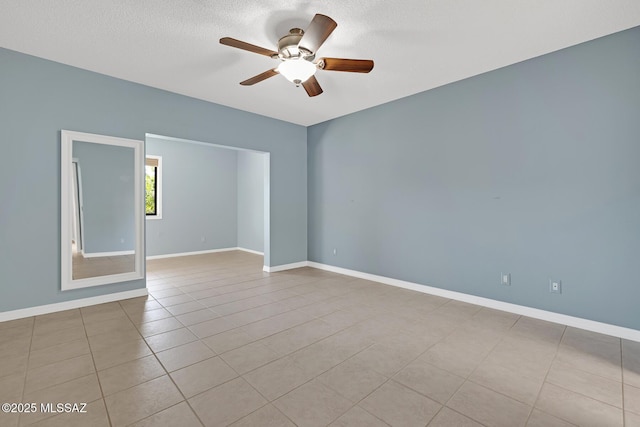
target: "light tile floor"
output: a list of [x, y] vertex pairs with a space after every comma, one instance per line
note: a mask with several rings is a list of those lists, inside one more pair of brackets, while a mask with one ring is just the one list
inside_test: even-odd
[[640, 426], [640, 343], [633, 342], [437, 297], [308, 268], [269, 274], [262, 272], [262, 257], [240, 251], [147, 262], [149, 298], [138, 298], [8, 322], [0, 323], [0, 402], [45, 403], [88, 402], [87, 414], [0, 414], [0, 425], [111, 426], [388, 426]]

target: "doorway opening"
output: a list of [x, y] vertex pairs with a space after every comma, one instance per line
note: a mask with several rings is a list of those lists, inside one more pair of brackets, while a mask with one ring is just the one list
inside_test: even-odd
[[233, 250], [241, 250], [263, 256], [263, 265], [270, 266], [270, 153], [211, 143], [183, 139], [146, 133], [145, 140], [146, 157], [162, 159], [162, 187], [159, 191], [162, 202], [162, 213], [160, 217], [148, 217], [146, 223], [146, 249], [147, 259], [167, 258]]

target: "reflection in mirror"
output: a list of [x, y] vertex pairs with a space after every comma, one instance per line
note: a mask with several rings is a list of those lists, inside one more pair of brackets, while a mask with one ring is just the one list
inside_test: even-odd
[[122, 273], [134, 271], [135, 218], [133, 214], [135, 201], [134, 190], [134, 148], [98, 144], [74, 140], [72, 148], [73, 200], [73, 228], [75, 232], [72, 241], [72, 278], [76, 279]]
[[143, 278], [142, 227], [144, 219], [142, 190], [142, 142], [132, 140], [66, 131], [62, 131], [62, 270], [62, 290], [72, 289]]

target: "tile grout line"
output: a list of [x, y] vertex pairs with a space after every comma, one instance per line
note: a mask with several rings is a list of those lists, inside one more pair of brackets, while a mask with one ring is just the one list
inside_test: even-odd
[[[326, 372], [341, 364], [350, 359], [361, 352], [376, 344], [372, 344], [362, 349], [342, 362], [337, 365], [333, 366], [310, 379], [297, 386], [272, 400], [265, 396], [258, 390], [247, 380], [244, 377], [244, 375], [248, 374], [269, 364], [282, 359], [289, 357], [295, 353], [304, 349], [312, 345], [334, 336], [354, 326], [358, 323], [360, 323], [371, 318], [371, 315], [368, 319], [364, 319], [359, 322], [346, 328], [339, 330], [334, 333], [330, 335], [305, 346], [297, 350], [272, 361], [268, 362], [245, 373], [241, 377], [269, 403], [267, 404], [272, 404], [277, 400], [296, 390], [316, 379], [321, 375]], [[351, 409], [357, 405], [357, 402], [348, 409], [348, 410], [341, 414], [335, 419], [331, 421], [333, 422], [339, 418]], [[337, 393], [349, 401], [351, 400], [342, 395], [338, 392], [334, 390]], [[285, 330], [289, 330], [301, 325], [296, 325]], [[318, 319], [318, 316], [313, 319], [309, 320], [309, 322]], [[277, 407], [278, 406], [273, 405], [278, 411], [282, 413]], [[293, 359], [292, 363], [298, 365]], [[287, 415], [283, 413], [288, 419], [290, 419]], [[327, 386], [328, 387], [333, 390], [331, 387]], [[380, 418], [373, 416], [378, 419]], [[271, 336], [276, 334], [272, 334]], [[268, 337], [264, 337], [263, 339]], [[293, 420], [291, 420], [294, 424]]]
[[[31, 335], [27, 352], [27, 362], [26, 362], [22, 393], [21, 396], [21, 401], [24, 402], [24, 398], [26, 391], [27, 380], [29, 371], [29, 364], [30, 360], [31, 352], [35, 330], [36, 316], [33, 316], [33, 320], [31, 330]], [[18, 417], [18, 425], [20, 425], [20, 421], [23, 417], [24, 413], [19, 413]]]
[[[104, 393], [98, 372], [100, 372], [95, 364], [95, 360], [93, 356], [93, 350], [90, 345], [90, 349], [93, 361], [101, 391], [102, 397], [110, 424], [112, 424], [109, 410], [106, 403], [106, 399], [112, 395], [106, 396]], [[130, 317], [130, 313], [125, 310], [120, 301], [117, 301], [120, 310], [125, 314], [125, 318], [131, 323], [139, 337], [144, 341], [144, 337], [141, 336], [139, 331], [135, 324]], [[134, 359], [122, 362], [102, 369], [104, 371], [122, 366], [122, 365], [143, 359], [149, 356], [138, 357]], [[142, 383], [131, 386], [111, 394], [113, 395], [132, 388], [138, 385], [143, 384], [161, 377], [162, 375], [158, 376], [142, 382]], [[109, 331], [94, 335], [92, 336], [97, 336], [120, 331], [124, 331], [124, 329], [114, 329], [116, 330]], [[153, 353], [154, 358], [162, 368], [164, 371], [164, 367], [158, 360]], [[108, 319], [103, 321], [109, 321], [114, 319]], [[89, 338], [87, 335], [87, 339], [89, 342]], [[145, 340], [145, 345], [147, 345]], [[84, 316], [83, 321], [84, 323]]]
[[[439, 367], [427, 362], [431, 365], [457, 376], [463, 379], [462, 383], [451, 393], [451, 395], [442, 406], [438, 412], [438, 413], [445, 407], [470, 419], [480, 424], [485, 425], [485, 424], [465, 414], [459, 412], [454, 409], [447, 406], [449, 402], [466, 382], [476, 383], [469, 379], [478, 368], [489, 356], [501, 342], [505, 339], [504, 335], [513, 328], [522, 317], [523, 316], [518, 316], [507, 332], [506, 331], [497, 343], [489, 350], [485, 356], [477, 365], [466, 377], [462, 377], [456, 373], [450, 371]], [[480, 384], [476, 384], [494, 392], [515, 400], [513, 397], [507, 396], [490, 388]], [[463, 325], [460, 326], [452, 330], [447, 336], [447, 337], [451, 335]], [[473, 319], [469, 319], [463, 323], [464, 325]], [[416, 392], [424, 396], [425, 395], [415, 389]], [[412, 390], [413, 390], [411, 387], [405, 386]], [[434, 418], [438, 415], [436, 414]]]
[[[543, 380], [542, 379], [542, 384], [539, 389], [535, 399], [534, 400], [526, 420], [525, 425], [528, 424], [530, 419], [533, 412], [536, 408], [536, 402], [537, 402], [543, 387], [552, 365], [553, 365], [553, 361], [558, 353], [558, 349], [560, 346], [561, 341], [562, 343], [562, 338], [564, 334], [567, 329], [566, 325], [562, 330], [562, 334], [556, 345], [556, 350], [554, 356], [553, 354], [553, 358], [549, 364], [549, 366]], [[515, 324], [524, 316], [518, 316], [518, 320], [513, 325], [510, 329], [511, 330]]]
[[[140, 334], [140, 330], [137, 324], [131, 320], [131, 314], [123, 308], [121, 303], [120, 306], [127, 318], [132, 324], [141, 338], [145, 343], [145, 344], [151, 351], [154, 358], [161, 367], [166, 375], [172, 382], [182, 397], [183, 399], [182, 401], [170, 406], [171, 407], [175, 406], [183, 401], [186, 402], [189, 407], [196, 417], [200, 423], [204, 424], [200, 418], [197, 414], [193, 409], [188, 401], [184, 395], [171, 376], [169, 372], [165, 366], [158, 359], [155, 351], [149, 347], [146, 341], [145, 337]], [[134, 388], [135, 387], [161, 377], [164, 375], [156, 377], [135, 385], [119, 391], [117, 393]], [[142, 358], [136, 358], [136, 359], [118, 364], [104, 369], [109, 369], [117, 367], [125, 364], [134, 361], [140, 360]], [[168, 407], [147, 416], [139, 420], [134, 421], [137, 422], [150, 417], [169, 408]], [[101, 387], [101, 392], [103, 396], [103, 399], [106, 399], [103, 392]], [[152, 295], [152, 299], [157, 302], [157, 301]], [[144, 322], [139, 325], [145, 324], [150, 322]], [[176, 318], [172, 314], [170, 317]], [[107, 413], [109, 417], [108, 408]], [[110, 416], [109, 418], [110, 423], [111, 425]], [[162, 318], [157, 320], [163, 320]], [[94, 368], [95, 366], [95, 360], [94, 362]], [[97, 368], [96, 370], [96, 376], [97, 374]], [[187, 366], [194, 365], [192, 364]], [[106, 408], [106, 401], [105, 406]]]
[[[579, 391], [572, 390], [562, 385], [557, 384], [552, 382], [547, 383], [549, 384], [562, 389], [569, 392], [574, 393], [583, 397], [619, 410], [623, 410], [623, 406], [622, 406], [624, 402], [623, 395], [621, 395], [621, 406], [619, 407], [608, 402], [602, 400], [596, 397], [591, 396], [583, 393]], [[624, 385], [624, 381], [617, 381], [607, 377], [602, 376], [598, 374], [576, 367], [571, 367], [574, 369], [587, 374], [600, 378], [600, 379], [612, 382], [620, 383], [623, 389]], [[566, 363], [561, 361], [560, 361], [560, 363]], [[545, 383], [547, 381], [545, 376]]]
[[[69, 342], [79, 341], [83, 339], [87, 340], [87, 346], [89, 349], [89, 353], [68, 357], [64, 359], [53, 362], [47, 363], [41, 366], [39, 366], [35, 369], [43, 368], [51, 365], [86, 356], [91, 355], [94, 372], [79, 377], [73, 378], [32, 391], [35, 392], [42, 392], [52, 388], [66, 384], [76, 380], [88, 377], [95, 374], [99, 384], [99, 379], [97, 376], [97, 370], [93, 358], [93, 354], [91, 350], [84, 326], [84, 320], [80, 309], [73, 309], [69, 311], [78, 310], [82, 324], [84, 334], [85, 333], [84, 337]], [[52, 419], [61, 414], [56, 413], [35, 422], [38, 423], [46, 419]], [[103, 399], [102, 389], [100, 387], [100, 397], [90, 402], [85, 403], [92, 403]], [[35, 351], [47, 350], [59, 344], [55, 344]], [[63, 328], [66, 329], [70, 329], [73, 327]], [[24, 399], [24, 389], [23, 391], [23, 401]], [[29, 353], [29, 361], [30, 359], [30, 352]], [[34, 326], [35, 322], [35, 315], [34, 320]]]
[[[333, 366], [326, 370], [300, 385], [289, 391], [282, 396], [280, 396], [272, 401], [269, 402], [272, 402], [290, 393], [306, 384], [307, 384], [317, 378], [324, 373], [349, 360], [354, 357], [358, 354], [368, 349], [377, 343], [375, 341], [374, 339], [374, 343], [362, 349], [337, 365]], [[354, 326], [367, 320], [373, 319], [376, 316], [372, 315], [371, 315], [347, 327], [337, 331], [334, 333], [326, 337], [314, 342], [307, 345], [293, 352], [283, 356], [277, 359], [276, 360], [278, 360], [282, 358], [287, 357], [295, 353], [316, 343], [329, 338], [342, 332]], [[438, 342], [434, 343], [417, 356], [406, 363], [400, 370], [401, 370], [408, 365], [418, 358], [423, 354], [426, 352], [434, 345]], [[392, 379], [392, 377], [387, 377], [387, 380], [384, 382], [370, 393], [359, 401], [355, 403], [352, 407], [356, 406], [369, 395]], [[275, 361], [275, 360], [274, 360], [266, 363], [247, 372], [244, 374], [247, 374], [271, 363]], [[458, 328], [454, 328], [449, 334], [442, 337], [441, 340], [445, 338], [449, 335], [453, 333]], [[301, 325], [295, 325], [285, 330], [279, 332], [282, 332], [292, 329]], [[327, 385], [327, 387], [328, 387], [338, 393], [338, 394], [342, 396], [339, 392]], [[252, 342], [256, 342], [268, 337], [264, 337]], [[347, 294], [356, 291], [357, 289], [351, 291], [346, 293]], [[392, 288], [387, 292], [393, 292]], [[472, 319], [468, 319], [464, 324], [468, 323], [469, 322], [467, 321]], [[372, 414], [370, 415], [374, 416], [374, 417], [379, 419], [379, 418]], [[350, 308], [348, 307], [343, 310], [347, 310]], [[316, 319], [321, 319], [320, 317], [316, 317]], [[343, 415], [342, 413], [338, 418]], [[335, 311], [342, 310], [340, 309], [339, 309]], [[271, 334], [273, 335], [268, 335], [271, 336], [276, 334]], [[347, 400], [349, 400], [350, 401], [351, 400], [347, 398]], [[446, 304], [446, 302], [442, 304]], [[261, 320], [265, 320], [267, 319], [263, 319]], [[295, 361], [292, 363], [296, 363]], [[431, 400], [433, 399], [428, 398]], [[367, 412], [369, 411], [364, 410]], [[267, 401], [269, 401], [268, 398]], [[304, 322], [307, 323], [309, 322]]]
[[[538, 402], [545, 384], [547, 383], [547, 379], [550, 371], [556, 359], [563, 339], [567, 331], [567, 327], [568, 326], [564, 325], [563, 331], [561, 336], [556, 345], [556, 350], [553, 358], [548, 368], [542, 383], [542, 385], [539, 390], [529, 415], [527, 419], [527, 424], [536, 407]], [[553, 414], [548, 414], [553, 416], [569, 423], [573, 425], [573, 423], [560, 417]], [[542, 412], [545, 413], [547, 412], [537, 409]]]
[[[170, 374], [166, 367], [157, 359], [156, 353], [152, 351], [154, 356], [160, 365], [164, 370], [166, 374], [175, 387], [183, 398], [185, 403], [187, 404], [191, 411], [202, 425], [206, 425], [191, 405], [191, 404], [173, 378]], [[155, 413], [146, 417], [146, 419], [156, 414]], [[164, 411], [169, 408], [162, 409], [164, 410], [156, 412], [157, 413]], [[182, 402], [177, 402], [173, 407], [177, 405]], [[141, 420], [135, 421], [137, 422]], [[207, 360], [209, 359], [204, 359]]]
[[[215, 312], [214, 306], [210, 307], [206, 308], [214, 313], [219, 315], [219, 318], [223, 318], [229, 316], [266, 306], [267, 305], [279, 303], [291, 298], [295, 298], [296, 296], [294, 296], [282, 300], [270, 302], [259, 306], [249, 308], [225, 315], [220, 315], [220, 313]], [[287, 313], [289, 313], [300, 309], [317, 303], [319, 301], [313, 301], [308, 304], [295, 308], [261, 319], [255, 320], [251, 322], [243, 324], [234, 329], [241, 328], [248, 325], [266, 320], [273, 317]], [[215, 319], [210, 319], [189, 326], [183, 325], [188, 328], [195, 326], [198, 324], [207, 322]], [[343, 296], [355, 291], [355, 289], [342, 295], [337, 296]], [[331, 299], [335, 296], [330, 296], [325, 299]], [[307, 294], [301, 294], [297, 295], [303, 297]], [[214, 334], [210, 336], [217, 335], [218, 334]], [[208, 338], [207, 336], [202, 338]], [[298, 286], [305, 285], [302, 284]], [[341, 309], [337, 309], [337, 311]]]
[[[290, 393], [308, 383], [318, 378], [325, 373], [346, 362], [352, 359], [361, 353], [369, 349], [375, 345], [380, 343], [376, 342], [376, 340], [372, 340], [375, 342], [370, 345], [366, 347], [355, 353], [343, 361], [318, 374], [310, 380], [296, 387], [283, 395], [274, 400], [274, 401]], [[340, 418], [343, 415], [354, 407], [357, 406], [377, 419], [381, 419], [363, 408], [359, 406], [359, 403], [365, 400], [369, 396], [393, 379], [394, 375], [390, 377], [387, 376], [371, 369], [369, 369], [387, 378], [386, 380], [363, 397], [352, 405], [348, 410], [338, 416], [336, 419]], [[425, 353], [438, 342], [440, 342], [440, 340], [431, 345], [421, 353], [411, 360], [405, 364], [396, 373], [400, 371], [410, 364]], [[346, 328], [331, 335], [332, 336], [336, 335], [356, 325], [365, 321], [373, 319], [376, 316], [370, 316]], [[353, 401], [351, 399], [341, 394], [340, 392], [329, 385], [319, 380], [323, 384], [347, 400], [351, 402]], [[433, 419], [444, 406], [443, 404], [440, 409], [434, 415]], [[432, 399], [427, 396], [424, 396], [438, 404], [440, 403]], [[404, 384], [397, 383], [404, 387], [406, 387]], [[311, 345], [316, 344], [314, 343], [307, 346], [302, 348], [308, 347]], [[447, 336], [443, 336], [441, 340], [445, 338]], [[380, 420], [386, 424], [387, 424], [384, 420]], [[414, 390], [409, 387], [406, 388]], [[293, 363], [297, 363], [294, 360]], [[423, 393], [418, 393], [421, 395]], [[454, 332], [452, 331], [450, 334]], [[298, 351], [302, 349], [296, 350]]]
[[[172, 284], [173, 287], [180, 290], [184, 293], [187, 294], [200, 291], [200, 290], [191, 292], [182, 290], [182, 288], [194, 285], [208, 284], [209, 283], [215, 284], [215, 282], [230, 279], [242, 278], [245, 275], [238, 275], [219, 279], [211, 281], [212, 280], [206, 280], [202, 282], [197, 282], [184, 284]], [[221, 284], [218, 286], [209, 286], [203, 290], [212, 289], [210, 290], [234, 286], [244, 284], [244, 283], [255, 282], [266, 279], [272, 277], [280, 277], [278, 276], [262, 276], [264, 277], [249, 278], [245, 278], [236, 282], [230, 283]], [[264, 285], [255, 285], [246, 289], [254, 289]], [[230, 292], [224, 292], [218, 295], [222, 295], [235, 292], [237, 291], [232, 291]], [[295, 279], [290, 279], [286, 280], [283, 280], [283, 282], [289, 281], [293, 281]], [[214, 274], [216, 273], [210, 272], [207, 274]]]
[[[270, 405], [277, 411], [281, 414], [289, 421], [295, 426], [299, 426], [292, 420], [287, 415], [274, 405], [265, 398], [266, 399], [268, 403], [260, 407], [248, 414], [236, 420], [229, 425], [232, 425], [248, 417], [266, 407]], [[255, 391], [259, 393], [257, 390]]]
[[[107, 420], [110, 426], [114, 426], [111, 420], [110, 412], [106, 402], [106, 397], [103, 390], [100, 378], [97, 367], [95, 363], [95, 359], [94, 357], [93, 350], [90, 343], [88, 334], [86, 330], [86, 326], [84, 316], [81, 309], [78, 309], [82, 320], [83, 328], [85, 333], [85, 337], [87, 340], [87, 345], [88, 345], [96, 377], [102, 398], [103, 403], [105, 408], [105, 412], [107, 416]], [[118, 301], [118, 305], [121, 306], [119, 302]]]
[[[278, 300], [268, 302], [252, 307], [225, 314], [222, 314], [215, 311], [215, 307], [231, 304], [249, 299], [269, 295], [267, 294], [278, 292], [283, 290], [287, 290], [290, 288], [285, 288], [246, 297], [231, 301], [220, 304], [208, 306], [201, 303], [204, 307], [208, 309], [222, 317], [242, 312], [272, 304], [283, 302], [289, 299], [299, 297], [304, 297], [306, 294], [299, 294]], [[226, 295], [237, 292], [231, 292], [225, 294], [215, 295], [211, 297]], [[240, 290], [238, 292], [242, 292], [245, 290]], [[314, 304], [312, 302], [306, 305]], [[200, 302], [200, 300], [196, 300], [194, 301]], [[295, 286], [291, 288], [298, 287]]]
[[[203, 394], [213, 389], [221, 386], [237, 379], [242, 379], [246, 383], [257, 393], [262, 396], [266, 403], [250, 413], [244, 416], [239, 419], [234, 421], [235, 422], [239, 421], [240, 419], [244, 418], [261, 409], [268, 405], [270, 405], [273, 403], [269, 399], [264, 396], [251, 384], [232, 366], [227, 363], [216, 351], [212, 349], [206, 344], [201, 341], [209, 337], [199, 338], [201, 337], [196, 336], [198, 342], [202, 343], [206, 347], [213, 351], [215, 355], [214, 357], [217, 357], [228, 367], [236, 374], [236, 377], [230, 379], [219, 384], [214, 387], [208, 389], [196, 394], [190, 397], [190, 399]], [[200, 422], [204, 425], [204, 424], [197, 413], [193, 408], [188, 400], [173, 379], [162, 363], [160, 363], [163, 368], [170, 378], [185, 400], [185, 401], [189, 406], [192, 411], [196, 416]], [[179, 369], [183, 369], [201, 362], [203, 361], [199, 361], [181, 368]], [[271, 362], [264, 363], [265, 364], [255, 368], [254, 370], [266, 365]], [[215, 313], [216, 314], [220, 314], [215, 312], [208, 306], [207, 309]], [[241, 327], [230, 329], [232, 330], [241, 328], [243, 326], [239, 326]], [[155, 356], [156, 352], [152, 349], [151, 349]], [[283, 414], [288, 420], [290, 418], [284, 414]], [[183, 324], [183, 325], [187, 330], [189, 328]], [[278, 408], [275, 409], [282, 413]], [[219, 333], [227, 332], [228, 331], [223, 331]], [[208, 358], [207, 361], [212, 358]], [[265, 318], [261, 320], [266, 320]], [[204, 323], [203, 321], [199, 323]], [[213, 336], [219, 334], [214, 334]], [[252, 342], [259, 341], [257, 340]], [[176, 319], [181, 323], [178, 319]], [[294, 310], [289, 310], [292, 311]], [[225, 316], [220, 316], [223, 317]], [[270, 316], [273, 317], [275, 316]], [[245, 326], [247, 325], [242, 325]], [[276, 359], [277, 360], [280, 358]]]
[[[264, 318], [252, 321], [248, 323], [243, 324], [205, 337], [199, 337], [196, 335], [199, 340], [201, 340], [223, 333], [234, 330], [243, 328], [249, 325], [271, 319], [278, 316], [296, 311], [302, 307], [298, 308], [295, 308]], [[188, 329], [193, 333], [190, 328], [194, 326], [214, 320], [223, 319], [228, 316], [234, 315], [241, 312], [231, 314], [224, 316], [220, 316], [216, 318], [207, 320], [191, 325], [187, 326], [183, 324], [184, 327]], [[299, 324], [290, 327], [286, 329], [267, 336], [265, 337], [254, 340], [257, 341], [267, 337], [284, 331], [295, 327], [301, 325]], [[251, 308], [240, 312], [248, 311], [260, 307], [255, 307]], [[183, 323], [178, 320], [178, 322]], [[310, 319], [310, 321], [314, 319]]]
[[[196, 364], [212, 358], [217, 357], [227, 366], [236, 373], [237, 376], [233, 378], [216, 385], [216, 386], [203, 391], [192, 396], [188, 400], [186, 397], [171, 375], [171, 374], [164, 365], [157, 357], [157, 353], [162, 351], [156, 352], [153, 348], [149, 347], [154, 357], [165, 373], [174, 385], [182, 397], [184, 402], [185, 402], [201, 424], [206, 425], [192, 406], [189, 400], [212, 389], [220, 386], [241, 377], [234, 368], [229, 365], [215, 351], [208, 346], [202, 342], [202, 339], [196, 336], [196, 340], [191, 342], [200, 342], [206, 347], [210, 349], [214, 354], [214, 356], [209, 358], [204, 359], [182, 367], [175, 370], [177, 371], [192, 366]], [[150, 417], [169, 408], [166, 408], [161, 411], [159, 411], [144, 418], [135, 422], [137, 422]], [[170, 349], [179, 347], [180, 345], [172, 347], [161, 351], [171, 350]], [[147, 346], [146, 339], [142, 335], [142, 338]], [[178, 405], [181, 401], [169, 407], [171, 407]], [[161, 333], [172, 332], [171, 331], [162, 332], [156, 335], [163, 334]], [[127, 388], [128, 389], [138, 386], [137, 385]], [[188, 329], [187, 327], [183, 325], [184, 329]], [[173, 315], [170, 317], [175, 318], [175, 316]], [[181, 323], [177, 318], [176, 320]], [[165, 310], [167, 308], [163, 306]], [[150, 323], [148, 322], [142, 322], [145, 323]], [[158, 320], [163, 320], [162, 318]], [[153, 334], [149, 336], [154, 336]]]

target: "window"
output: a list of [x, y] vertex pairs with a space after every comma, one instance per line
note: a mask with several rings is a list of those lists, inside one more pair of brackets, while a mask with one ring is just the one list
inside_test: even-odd
[[148, 219], [154, 218], [158, 219], [162, 218], [161, 212], [162, 210], [161, 197], [162, 191], [161, 180], [161, 170], [162, 158], [158, 156], [147, 155], [145, 162], [145, 212]]

